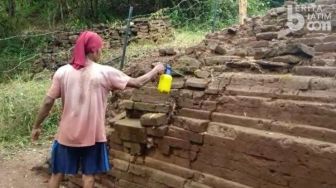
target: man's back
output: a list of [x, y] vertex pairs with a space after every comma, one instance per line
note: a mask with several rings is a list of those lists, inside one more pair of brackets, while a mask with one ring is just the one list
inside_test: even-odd
[[54, 98], [62, 97], [63, 112], [59, 127], [57, 139], [60, 143], [64, 145], [77, 147], [94, 145], [97, 142], [106, 142], [106, 137], [104, 125], [105, 123], [105, 113], [107, 105], [107, 96], [110, 90], [117, 89], [124, 89], [129, 79], [129, 77], [123, 73], [111, 67], [105, 66], [90, 62], [85, 68], [78, 70], [74, 69], [71, 65], [66, 65], [62, 67], [54, 74], [53, 85], [47, 95]]

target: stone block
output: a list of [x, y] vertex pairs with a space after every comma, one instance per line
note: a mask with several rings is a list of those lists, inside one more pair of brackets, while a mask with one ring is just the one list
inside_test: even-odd
[[227, 52], [225, 46], [221, 45], [218, 45], [215, 49], [215, 53], [221, 55], [225, 55]]
[[223, 56], [211, 56], [207, 57], [204, 59], [205, 63], [205, 65], [210, 66], [220, 65], [224, 65], [226, 62], [237, 61], [241, 59], [241, 57], [237, 56], [221, 55]]
[[128, 109], [129, 110], [133, 109], [134, 103], [133, 101], [129, 100], [123, 100], [122, 102], [121, 100], [120, 107], [120, 108], [124, 109]]
[[197, 133], [187, 130], [184, 129], [179, 127], [171, 126], [170, 125], [168, 132], [167, 131], [167, 136], [173, 137], [188, 141], [199, 144], [202, 144], [203, 142], [203, 135], [201, 133]]
[[183, 188], [186, 180], [183, 178], [170, 174], [160, 171], [154, 171], [156, 172], [152, 173], [150, 179], [153, 179], [155, 181], [168, 186], [170, 187], [179, 188]]
[[207, 127], [209, 122], [208, 120], [203, 120], [190, 118], [179, 116], [175, 116], [174, 119], [173, 125], [174, 125], [181, 128], [192, 131], [196, 133], [201, 133], [207, 131]]
[[172, 84], [172, 89], [178, 89], [183, 88], [185, 83], [184, 78], [174, 78]]
[[289, 64], [296, 64], [298, 63], [303, 59], [299, 57], [294, 55], [285, 55], [283, 56], [279, 56], [272, 58], [272, 61], [279, 62], [281, 62]]
[[189, 150], [191, 146], [190, 142], [185, 140], [180, 139], [168, 136], [164, 136], [162, 142], [163, 143], [169, 146], [174, 148], [178, 148], [182, 149]]
[[142, 143], [146, 143], [146, 132], [144, 127], [142, 127], [139, 120], [131, 119], [122, 119], [124, 120], [120, 120], [115, 123], [115, 129], [121, 140], [136, 142]]
[[328, 42], [326, 43], [318, 44], [315, 46], [315, 50], [318, 52], [336, 52], [336, 42]]
[[217, 102], [215, 101], [211, 101], [205, 100], [207, 101], [202, 101], [202, 104], [201, 109], [204, 110], [208, 111], [212, 111], [216, 110], [217, 104]]
[[168, 130], [168, 126], [165, 125], [165, 126], [156, 127], [146, 128], [147, 135], [157, 137], [161, 137], [165, 136]]
[[259, 40], [269, 40], [276, 39], [278, 37], [278, 33], [276, 32], [264, 32], [260, 33], [257, 33], [256, 37], [258, 41]]
[[196, 70], [200, 68], [201, 62], [194, 58], [187, 56], [183, 56], [179, 58], [174, 66], [174, 70], [175, 69], [182, 72], [187, 73], [192, 73]]
[[169, 108], [170, 109], [168, 105], [160, 104], [147, 103], [141, 102], [135, 102], [134, 107], [135, 110], [143, 111], [148, 112], [152, 112], [165, 113], [169, 112]]
[[183, 116], [191, 118], [207, 120], [210, 119], [210, 115], [211, 113], [210, 111], [200, 110], [184, 108], [182, 108], [182, 109], [178, 111], [178, 115], [181, 116]]
[[205, 79], [209, 77], [210, 75], [211, 74], [207, 71], [198, 69], [198, 71], [197, 69], [194, 73], [197, 78], [204, 78]]
[[145, 165], [151, 168], [158, 169], [156, 170], [164, 171], [170, 174], [174, 174], [180, 177], [185, 178], [189, 178], [193, 177], [194, 171], [191, 169], [185, 168], [178, 166], [177, 165], [162, 161], [163, 160], [158, 160], [150, 157], [146, 157], [145, 161], [146, 159]]
[[187, 78], [186, 85], [188, 87], [197, 88], [201, 89], [205, 89], [207, 87], [208, 81], [205, 79], [193, 78], [189, 78], [188, 80]]
[[168, 123], [168, 118], [166, 114], [162, 113], [149, 113], [142, 115], [140, 119], [141, 125], [146, 127], [151, 126], [159, 126], [164, 125]]
[[142, 155], [144, 152], [145, 144], [130, 142], [124, 141], [123, 144], [124, 148], [124, 152], [125, 150], [132, 155]]
[[136, 89], [134, 90], [132, 96], [132, 100], [136, 102], [154, 103], [159, 104], [165, 104], [168, 100], [170, 96], [167, 94], [158, 92], [157, 88], [155, 87], [142, 87], [144, 88]]

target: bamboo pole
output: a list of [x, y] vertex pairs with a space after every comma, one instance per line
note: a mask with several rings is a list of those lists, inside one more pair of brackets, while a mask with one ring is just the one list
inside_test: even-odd
[[240, 24], [244, 24], [245, 17], [246, 19], [247, 17], [247, 0], [238, 0], [239, 2], [239, 22]]

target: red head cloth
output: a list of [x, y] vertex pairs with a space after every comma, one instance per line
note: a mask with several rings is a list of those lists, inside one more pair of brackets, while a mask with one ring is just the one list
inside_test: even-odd
[[81, 33], [79, 37], [77, 38], [75, 46], [73, 52], [72, 60], [71, 61], [71, 65], [77, 70], [82, 68], [86, 66], [86, 54], [95, 52], [99, 50], [103, 45], [103, 41], [102, 39], [97, 33], [89, 31], [86, 31]]

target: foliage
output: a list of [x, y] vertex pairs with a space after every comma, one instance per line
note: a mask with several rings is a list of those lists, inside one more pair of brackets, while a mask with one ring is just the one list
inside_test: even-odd
[[[216, 12], [218, 27], [229, 24], [231, 24], [237, 20], [238, 8], [237, 0], [146, 0], [85, 0], [80, 1], [74, 0], [52, 0], [48, 1], [42, 0], [14, 0], [16, 13], [14, 17], [9, 15], [6, 11], [8, 6], [7, 1], [0, 2], [0, 22], [3, 26], [0, 30], [0, 37], [19, 32], [23, 29], [36, 29], [35, 26], [38, 26], [38, 29], [45, 28], [43, 29], [58, 27], [77, 27], [82, 28], [85, 26], [89, 26], [94, 23], [109, 22], [113, 22], [117, 20], [125, 20], [128, 13], [128, 9], [131, 4], [134, 8], [134, 16], [147, 15], [162, 9], [166, 9], [165, 14], [171, 17], [175, 25], [179, 27], [186, 27], [199, 26], [207, 28], [211, 26], [213, 18]], [[251, 14], [255, 14], [266, 8], [270, 5], [270, 1], [260, 0], [249, 0], [249, 9], [252, 11]]]
[[25, 37], [19, 37], [7, 40], [0, 41], [0, 58], [2, 61], [0, 64], [0, 83], [9, 80], [7, 78], [13, 78], [19, 74], [23, 71], [31, 71], [32, 63], [38, 58], [40, 53], [46, 46], [50, 36], [46, 35], [47, 36], [29, 37], [31, 36]]
[[[45, 95], [46, 90], [50, 83], [50, 73], [46, 73], [45, 75], [39, 77], [40, 80], [36, 80], [24, 81], [24, 76], [9, 83], [5, 84], [0, 84], [0, 91], [1, 89], [0, 98], [0, 145], [6, 145], [12, 143], [19, 144], [23, 144], [28, 142], [30, 138], [30, 134], [32, 127], [34, 121], [38, 111], [40, 105]], [[44, 124], [43, 135], [53, 135], [58, 121], [60, 109], [59, 103], [52, 111], [48, 119]]]

